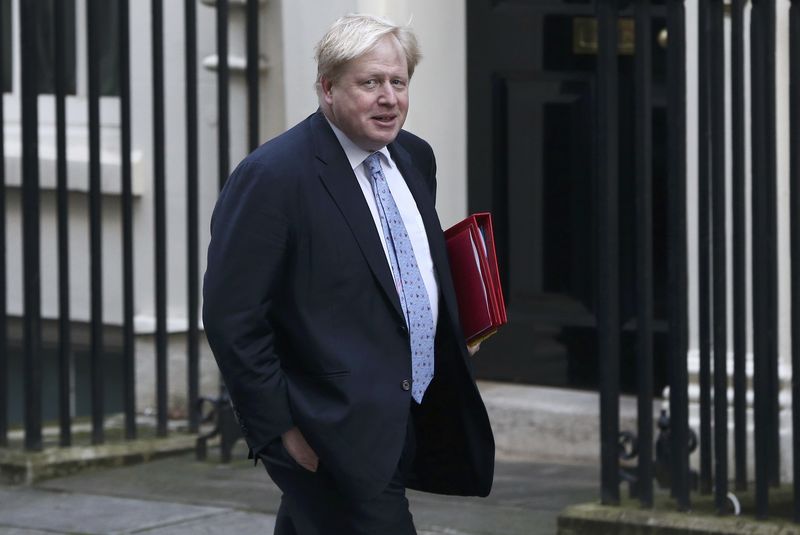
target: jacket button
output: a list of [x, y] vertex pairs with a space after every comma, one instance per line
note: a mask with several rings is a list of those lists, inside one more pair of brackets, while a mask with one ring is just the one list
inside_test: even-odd
[[401, 386], [404, 391], [409, 391], [411, 388], [411, 382], [407, 379], [402, 381]]

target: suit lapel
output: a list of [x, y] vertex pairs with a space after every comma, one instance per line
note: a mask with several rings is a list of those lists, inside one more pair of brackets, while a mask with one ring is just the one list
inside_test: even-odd
[[311, 126], [315, 142], [316, 155], [320, 179], [338, 207], [348, 224], [371, 270], [399, 317], [405, 321], [398, 295], [386, 257], [373, 219], [349, 162], [333, 132], [322, 114], [319, 112], [311, 117]]

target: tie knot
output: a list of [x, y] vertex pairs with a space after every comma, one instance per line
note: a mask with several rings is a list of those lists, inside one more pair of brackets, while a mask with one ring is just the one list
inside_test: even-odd
[[382, 168], [380, 161], [380, 153], [376, 152], [367, 157], [364, 161], [364, 164], [372, 177], [375, 181], [383, 177]]

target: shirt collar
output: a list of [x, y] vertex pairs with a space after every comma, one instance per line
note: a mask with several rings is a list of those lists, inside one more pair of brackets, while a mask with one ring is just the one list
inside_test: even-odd
[[[347, 157], [352, 169], [354, 170], [363, 163], [366, 158], [373, 153], [365, 150], [358, 146], [342, 131], [326, 117], [327, 120], [339, 142]], [[391, 168], [395, 165], [390, 155], [388, 148], [385, 146], [376, 151], [384, 156], [383, 161]]]

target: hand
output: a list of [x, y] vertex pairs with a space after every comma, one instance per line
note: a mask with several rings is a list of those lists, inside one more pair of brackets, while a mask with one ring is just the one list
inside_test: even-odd
[[467, 347], [468, 351], [471, 357], [475, 355], [480, 349], [480, 342], [478, 343], [473, 345], [469, 345], [468, 343]]
[[307, 442], [300, 431], [296, 426], [282, 434], [281, 439], [284, 447], [291, 457], [302, 467], [312, 472], [316, 472], [318, 468], [319, 458]]

